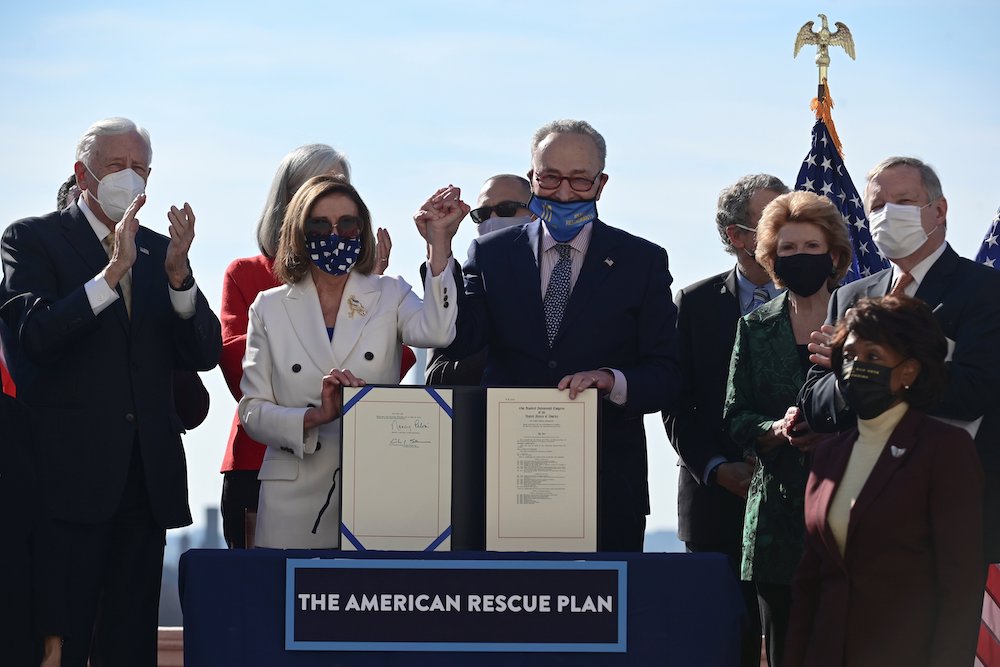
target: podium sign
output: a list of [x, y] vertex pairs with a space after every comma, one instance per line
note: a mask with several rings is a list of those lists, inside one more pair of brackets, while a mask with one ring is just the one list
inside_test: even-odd
[[286, 564], [286, 602], [285, 649], [295, 651], [353, 651], [626, 652], [627, 586], [627, 563], [618, 561], [431, 560], [287, 559]]

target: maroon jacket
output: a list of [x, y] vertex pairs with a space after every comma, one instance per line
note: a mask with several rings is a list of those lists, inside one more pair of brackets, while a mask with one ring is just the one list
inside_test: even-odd
[[982, 544], [982, 509], [983, 475], [971, 437], [963, 430], [937, 421], [911, 408], [894, 430], [852, 509], [848, 532], [846, 555], [842, 558], [827, 521], [828, 511], [858, 436], [856, 427], [817, 447], [805, 494], [806, 549], [793, 581], [793, 603], [787, 641], [786, 667], [882, 667], [893, 665], [949, 667], [973, 663], [986, 572]]

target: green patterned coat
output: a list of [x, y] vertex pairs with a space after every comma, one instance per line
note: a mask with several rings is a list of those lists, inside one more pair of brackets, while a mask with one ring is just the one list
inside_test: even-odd
[[804, 377], [792, 333], [787, 291], [739, 320], [731, 362], [724, 413], [730, 436], [749, 454], [757, 456], [759, 462], [749, 488], [744, 524], [741, 575], [743, 580], [788, 585], [802, 554], [804, 529], [804, 492], [808, 471], [805, 454], [785, 443], [764, 454], [757, 452], [756, 437], [770, 431], [773, 422], [783, 417], [788, 407], [794, 405]]

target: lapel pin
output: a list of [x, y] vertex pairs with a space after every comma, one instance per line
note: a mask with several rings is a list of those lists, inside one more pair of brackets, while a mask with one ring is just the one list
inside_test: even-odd
[[148, 250], [144, 247], [139, 247], [140, 252], [141, 252], [144, 254], [148, 255], [150, 254]]
[[355, 314], [357, 314], [363, 317], [367, 315], [367, 311], [355, 295], [350, 295], [348, 300], [349, 318], [353, 318]]
[[890, 446], [890, 450], [891, 454], [894, 458], [900, 458], [908, 451], [904, 448], [900, 448], [895, 446]]
[[604, 262], [607, 266], [612, 267], [614, 263], [614, 261], [609, 257], [604, 260]]

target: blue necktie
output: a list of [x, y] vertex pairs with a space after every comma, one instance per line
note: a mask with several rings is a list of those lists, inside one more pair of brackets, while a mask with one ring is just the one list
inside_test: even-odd
[[559, 254], [559, 258], [552, 270], [543, 301], [543, 306], [546, 322], [546, 331], [550, 347], [552, 346], [559, 329], [570, 293], [571, 263], [571, 252], [572, 248], [569, 244], [559, 243], [554, 246]]
[[770, 296], [767, 290], [763, 287], [755, 287], [748, 312], [752, 312], [762, 305], [766, 303], [770, 300]]

